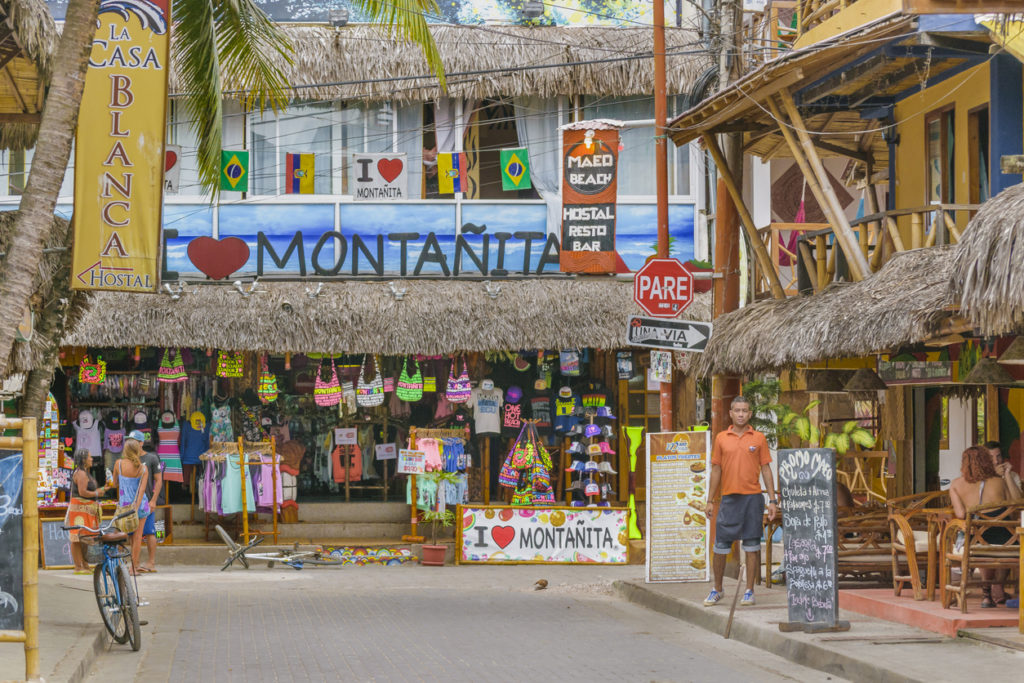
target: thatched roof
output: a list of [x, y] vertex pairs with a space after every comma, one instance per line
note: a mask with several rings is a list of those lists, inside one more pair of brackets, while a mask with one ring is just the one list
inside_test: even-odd
[[0, 79], [0, 114], [17, 116], [27, 120], [0, 122], [0, 148], [25, 149], [34, 146], [38, 127], [37, 119], [40, 113], [40, 91], [49, 80], [59, 38], [55, 24], [43, 0], [0, 0], [0, 24], [5, 24], [12, 32], [0, 39], [0, 64], [10, 77]]
[[[388, 282], [338, 282], [325, 284], [319, 297], [310, 298], [303, 283], [260, 282], [255, 293], [245, 298], [231, 285], [192, 286], [176, 301], [166, 294], [147, 295], [107, 292], [96, 292], [83, 319], [64, 340], [64, 345], [97, 347], [178, 346], [272, 352], [308, 352], [400, 354], [580, 347], [617, 348], [625, 346], [627, 316], [641, 314], [632, 301], [632, 283], [605, 278], [555, 279], [491, 281], [491, 291], [501, 291], [492, 299], [483, 281], [395, 280], [395, 288], [406, 290], [402, 299], [397, 301]], [[699, 294], [685, 315], [706, 321], [710, 316], [710, 294]]]
[[969, 223], [956, 250], [949, 280], [949, 303], [959, 300], [962, 315], [977, 326], [983, 335], [998, 335], [1018, 331], [1024, 326], [1024, 185], [1019, 184], [1006, 189], [985, 203]]
[[[651, 94], [654, 90], [652, 58], [622, 59], [653, 50], [649, 28], [479, 26], [430, 25], [448, 76], [449, 94], [453, 97], [478, 98], [504, 96], [550, 96], [579, 94], [618, 96]], [[357, 99], [407, 102], [426, 101], [441, 95], [433, 78], [382, 81], [430, 74], [420, 48], [394, 40], [386, 31], [362, 23], [335, 29], [327, 26], [283, 25], [294, 46], [293, 64], [280, 64], [292, 86], [302, 86], [295, 95], [303, 99]], [[698, 36], [687, 29], [666, 29], [667, 85], [669, 93], [685, 93], [700, 72], [706, 59], [698, 55], [671, 55], [675, 52], [694, 51]], [[592, 61], [611, 60], [604, 63], [520, 70], [516, 68]], [[509, 71], [459, 76], [459, 73], [485, 71], [510, 68]], [[178, 80], [172, 69], [170, 92], [178, 92]], [[236, 84], [224, 83], [225, 92], [236, 88]]]
[[946, 289], [954, 246], [943, 246], [898, 253], [875, 275], [858, 283], [834, 283], [818, 294], [758, 302], [715, 319], [712, 337], [694, 369], [699, 374], [715, 373], [742, 374], [784, 368], [825, 359], [854, 357], [917, 343], [929, 337], [950, 314], [945, 309]]
[[[35, 292], [30, 301], [35, 314], [35, 333], [29, 342], [15, 342], [8, 370], [9, 374], [27, 372], [40, 366], [48, 350], [55, 346], [63, 335], [66, 313], [70, 314], [70, 322], [74, 322], [80, 311], [78, 304], [86, 295], [70, 292], [70, 253], [66, 250], [58, 250], [69, 243], [68, 234], [70, 229], [68, 220], [55, 216], [50, 234], [44, 244], [44, 249], [55, 249], [49, 253], [44, 253], [34, 280]], [[11, 233], [18, 211], [0, 211], [0, 253], [9, 254]]]

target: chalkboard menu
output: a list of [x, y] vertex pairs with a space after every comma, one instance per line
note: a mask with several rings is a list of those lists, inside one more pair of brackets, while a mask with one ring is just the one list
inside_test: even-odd
[[40, 544], [42, 565], [44, 569], [65, 568], [73, 566], [73, 560], [70, 549], [70, 539], [69, 532], [62, 529], [64, 522], [63, 518], [54, 520], [42, 520], [40, 528]]
[[22, 521], [22, 451], [0, 450], [0, 630], [23, 630], [24, 610], [23, 602], [22, 550], [23, 544]]
[[789, 624], [781, 623], [780, 630], [828, 631], [849, 629], [849, 623], [838, 621], [838, 598], [836, 556], [837, 541], [836, 536], [837, 514], [836, 500], [835, 453], [832, 449], [784, 449], [778, 451], [778, 472], [780, 495], [782, 500], [784, 561], [788, 599]]

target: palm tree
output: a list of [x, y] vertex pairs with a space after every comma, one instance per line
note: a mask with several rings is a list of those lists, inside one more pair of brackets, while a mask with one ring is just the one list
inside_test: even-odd
[[[216, 192], [221, 142], [221, 83], [246, 91], [246, 102], [250, 107], [281, 109], [289, 100], [285, 77], [275, 65], [270, 55], [289, 55], [292, 48], [279, 28], [259, 9], [254, 0], [173, 0], [174, 31], [177, 35], [175, 60], [185, 92], [185, 107], [197, 132], [200, 179], [213, 198]], [[9, 252], [0, 267], [0, 320], [19, 321], [30, 301], [33, 275], [37, 271], [70, 155], [101, 0], [69, 0], [42, 118], [33, 162], [13, 230]], [[439, 53], [427, 26], [426, 15], [439, 12], [435, 0], [354, 0], [375, 22], [422, 47], [428, 64], [444, 88], [444, 76]], [[6, 376], [17, 324], [0, 324], [0, 377]]]

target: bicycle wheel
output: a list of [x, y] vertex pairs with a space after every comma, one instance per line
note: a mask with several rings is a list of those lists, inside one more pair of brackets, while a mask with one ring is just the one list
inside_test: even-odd
[[114, 575], [107, 570], [109, 562], [105, 560], [96, 566], [94, 572], [94, 590], [101, 617], [108, 631], [116, 643], [123, 644], [128, 638], [126, 623], [118, 602], [118, 592]]
[[138, 613], [138, 603], [133, 578], [129, 575], [127, 563], [120, 563], [117, 572], [121, 602], [121, 606], [126, 626], [127, 637], [133, 651], [138, 651], [141, 646], [141, 632]]

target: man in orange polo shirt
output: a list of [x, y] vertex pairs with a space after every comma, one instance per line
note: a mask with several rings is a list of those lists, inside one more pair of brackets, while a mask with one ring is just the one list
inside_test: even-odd
[[742, 605], [754, 605], [753, 585], [759, 569], [759, 553], [763, 526], [764, 500], [758, 478], [763, 479], [769, 498], [768, 517], [773, 520], [777, 513], [777, 504], [770, 464], [771, 458], [765, 436], [748, 425], [752, 414], [749, 401], [740, 395], [731, 401], [730, 412], [731, 426], [716, 435], [712, 451], [712, 466], [706, 511], [709, 518], [714, 512], [719, 491], [722, 495], [717, 515], [713, 559], [714, 587], [704, 602], [705, 606], [713, 606], [721, 600], [726, 559], [734, 542], [739, 540], [746, 557], [746, 590], [741, 601]]

